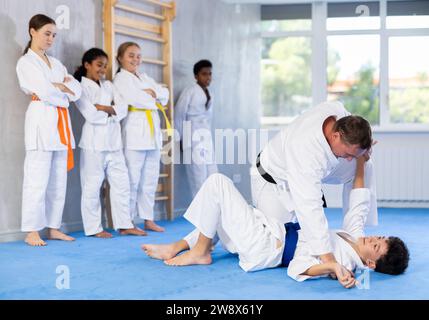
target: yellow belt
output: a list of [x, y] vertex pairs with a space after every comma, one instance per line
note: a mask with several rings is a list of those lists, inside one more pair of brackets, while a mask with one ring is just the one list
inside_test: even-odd
[[[154, 134], [154, 126], [152, 114], [152, 109], [140, 109], [135, 107], [131, 105], [128, 106], [128, 111], [131, 112], [145, 112], [147, 119], [149, 123], [151, 135], [153, 138]], [[173, 131], [169, 120], [164, 109], [160, 103], [156, 103], [157, 108], [161, 111], [164, 117], [166, 123], [166, 127], [168, 136], [172, 136]]]

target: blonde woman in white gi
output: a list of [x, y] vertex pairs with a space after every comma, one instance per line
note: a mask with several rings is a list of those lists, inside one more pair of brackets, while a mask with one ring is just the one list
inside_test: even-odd
[[108, 63], [108, 56], [104, 51], [98, 48], [92, 48], [83, 55], [82, 64], [74, 74], [75, 78], [81, 82], [82, 88], [82, 97], [75, 103], [85, 119], [79, 146], [81, 150], [80, 157], [80, 171], [82, 191], [81, 208], [85, 235], [101, 238], [111, 238], [112, 234], [104, 230], [102, 226], [102, 213], [100, 199], [100, 191], [105, 177], [109, 181], [113, 226], [115, 230], [119, 230], [120, 234], [145, 235], [144, 231], [134, 228], [130, 215], [130, 187], [128, 173], [123, 153], [120, 121], [126, 117], [128, 106], [120, 100], [119, 95], [115, 93], [113, 85], [110, 81], [104, 79]]
[[[194, 85], [186, 88], [181, 94], [174, 108], [175, 128], [178, 132], [181, 140], [181, 144], [183, 152], [183, 162], [185, 165], [192, 196], [193, 198], [209, 175], [218, 171], [215, 161], [215, 157], [211, 133], [213, 106], [213, 97], [209, 90], [209, 86], [212, 78], [212, 65], [210, 61], [206, 60], [201, 60], [195, 64], [193, 70], [196, 81]], [[190, 127], [188, 135], [184, 134], [184, 128], [187, 123]]]
[[144, 73], [139, 72], [141, 61], [141, 50], [137, 43], [127, 42], [119, 45], [117, 57], [120, 68], [114, 79], [114, 85], [128, 106], [128, 114], [122, 124], [122, 132], [124, 147], [124, 154], [129, 172], [131, 191], [130, 204], [131, 216], [134, 220], [137, 216], [145, 221], [145, 229], [163, 233], [164, 229], [154, 222], [154, 209], [155, 195], [159, 179], [162, 142], [162, 135], [159, 111], [163, 115], [168, 129], [171, 128], [163, 108], [169, 100], [169, 91]]
[[22, 204], [22, 231], [28, 233], [25, 240], [30, 246], [45, 246], [46, 242], [41, 239], [39, 231], [48, 227], [48, 238], [69, 241], [75, 240], [60, 231], [65, 200], [67, 181], [67, 172], [74, 167], [73, 152], [75, 145], [68, 109], [70, 101], [75, 101], [80, 98], [81, 92], [80, 84], [70, 75], [60, 61], [46, 54], [47, 50], [52, 46], [56, 36], [56, 26], [54, 20], [44, 15], [39, 14], [32, 17], [29, 23], [30, 40], [22, 56], [18, 61], [16, 69], [20, 87], [31, 99], [25, 118], [25, 145], [26, 153], [24, 165], [24, 174]]
[[408, 266], [409, 256], [408, 249], [401, 239], [394, 237], [364, 236], [364, 226], [369, 212], [370, 192], [364, 183], [366, 175], [371, 174], [365, 172], [365, 157], [360, 157], [356, 162], [357, 169], [350, 197], [349, 208], [345, 216], [342, 230], [330, 230], [331, 243], [336, 261], [325, 263], [311, 253], [311, 240], [301, 231], [298, 223], [291, 221], [285, 224], [248, 204], [228, 177], [218, 174], [211, 175], [202, 186], [184, 216], [196, 229], [179, 241], [164, 245], [145, 244], [141, 247], [149, 257], [164, 260], [165, 264], [172, 266], [182, 266], [199, 264], [203, 265], [212, 263], [211, 248], [219, 239], [227, 251], [238, 254], [239, 264], [245, 272], [277, 267], [288, 267], [288, 275], [298, 281], [334, 274], [342, 286], [349, 289], [358, 283], [350, 272], [359, 269], [369, 268], [379, 272], [395, 275], [403, 273]]

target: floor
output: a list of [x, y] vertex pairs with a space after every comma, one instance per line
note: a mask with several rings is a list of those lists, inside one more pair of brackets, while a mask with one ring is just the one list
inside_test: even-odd
[[[371, 272], [366, 275], [365, 287], [347, 290], [342, 288], [336, 280], [320, 279], [298, 283], [288, 277], [284, 268], [271, 269], [247, 274], [239, 268], [237, 257], [225, 251], [218, 245], [213, 253], [214, 264], [207, 266], [172, 267], [164, 265], [162, 261], [148, 258], [140, 249], [141, 243], [165, 243], [176, 240], [189, 232], [193, 227], [183, 218], [172, 221], [159, 222], [168, 230], [163, 234], [151, 232], [147, 237], [117, 236], [111, 239], [99, 239], [85, 237], [82, 232], [74, 233], [77, 241], [70, 243], [55, 241], [48, 241], [48, 246], [40, 248], [32, 248], [22, 242], [0, 243], [0, 299], [160, 299], [165, 300], [210, 299], [256, 299], [260, 300], [273, 299], [379, 299], [429, 299], [429, 278], [427, 266], [429, 261], [429, 209], [388, 209], [380, 208], [379, 227], [367, 228], [367, 234], [398, 235], [408, 244], [411, 256], [409, 268], [404, 275], [390, 276]], [[338, 209], [328, 209], [327, 213], [331, 229], [340, 226], [341, 214]], [[64, 281], [64, 277], [68, 272], [70, 277], [69, 283]]]

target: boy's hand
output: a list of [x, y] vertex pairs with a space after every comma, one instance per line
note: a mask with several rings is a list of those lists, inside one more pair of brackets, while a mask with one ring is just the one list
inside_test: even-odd
[[354, 277], [354, 274], [345, 268], [345, 267], [338, 263], [334, 263], [336, 264], [333, 264], [333, 271], [335, 274], [337, 279], [343, 287], [347, 288], [351, 288], [356, 285], [356, 281]]
[[365, 159], [365, 161], [368, 161], [370, 159], [372, 152], [372, 147], [378, 143], [377, 139], [376, 141], [375, 139], [372, 143], [372, 146], [362, 155]]
[[65, 77], [63, 83], [66, 83], [71, 81], [73, 79], [70, 77]]

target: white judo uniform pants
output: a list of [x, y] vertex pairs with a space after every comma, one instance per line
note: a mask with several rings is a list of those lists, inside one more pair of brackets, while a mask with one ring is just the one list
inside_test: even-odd
[[138, 216], [142, 219], [154, 221], [154, 210], [155, 196], [159, 178], [160, 168], [160, 160], [161, 154], [159, 149], [149, 150], [133, 150], [125, 149], [124, 151], [126, 162], [128, 168], [130, 181], [130, 202], [131, 218], [133, 219]]
[[205, 182], [190, 205], [184, 216], [189, 221], [197, 228], [184, 238], [190, 248], [194, 247], [198, 239], [200, 231], [205, 236], [212, 239], [216, 242], [218, 238], [226, 250], [232, 253], [237, 253], [239, 257], [239, 266], [246, 271], [254, 271], [267, 268], [277, 267], [281, 262], [283, 246], [278, 247], [280, 242], [266, 226], [262, 212], [250, 206], [235, 187], [232, 181], [224, 175], [218, 174], [212, 174]]
[[[295, 216], [293, 212], [293, 204], [289, 203], [292, 200], [290, 194], [281, 189], [281, 186], [267, 182], [259, 173], [255, 167], [251, 168], [251, 188], [253, 205], [263, 212], [270, 212], [271, 216], [284, 223], [295, 220]], [[356, 159], [349, 161], [343, 161], [331, 172], [329, 176], [325, 178], [323, 183], [332, 184], [343, 184], [343, 215], [347, 214], [349, 207], [349, 203], [350, 193], [353, 187], [353, 183], [355, 175], [356, 165]], [[375, 175], [373, 171], [373, 165], [371, 159], [365, 163], [365, 186], [370, 189], [370, 209], [366, 223], [368, 225], [378, 225], [378, 217]]]
[[67, 151], [50, 151], [32, 150], [26, 152], [24, 164], [23, 196], [22, 199], [22, 221], [21, 228], [23, 232], [39, 231], [46, 227], [56, 229], [61, 227], [62, 216], [65, 202], [67, 182]]
[[104, 179], [107, 178], [110, 186], [110, 195], [113, 225], [115, 229], [128, 229], [133, 227], [130, 215], [130, 186], [128, 172], [122, 150], [118, 151], [95, 151], [82, 149], [80, 155], [80, 171], [82, 192], [81, 209], [85, 235], [90, 236], [98, 233], [103, 230], [102, 223], [102, 214], [100, 194], [101, 189]]
[[[214, 156], [213, 151], [207, 150], [200, 148], [191, 149], [191, 148], [184, 149], [184, 153], [192, 153], [192, 162], [186, 165], [186, 173], [188, 180], [192, 196], [193, 199], [201, 187], [208, 177], [214, 173], [218, 172], [217, 164], [214, 161]], [[197, 153], [197, 157], [195, 156]]]

